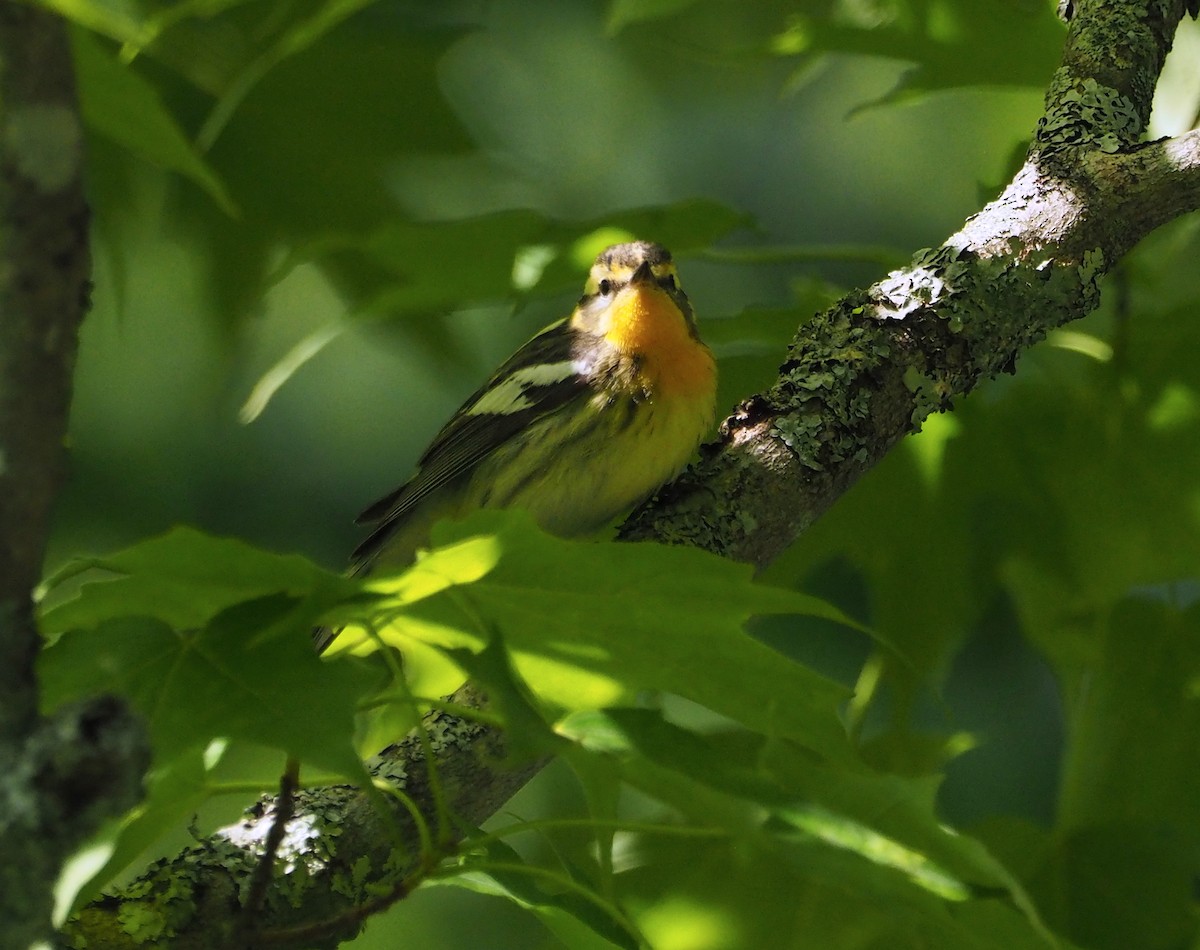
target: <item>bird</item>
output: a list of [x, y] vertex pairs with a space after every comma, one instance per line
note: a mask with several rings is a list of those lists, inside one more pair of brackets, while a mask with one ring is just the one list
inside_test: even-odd
[[[715, 422], [717, 367], [712, 352], [699, 337], [695, 315], [669, 251], [657, 242], [635, 241], [610, 246], [596, 257], [573, 313], [543, 329], [520, 348], [454, 413], [421, 455], [414, 476], [364, 510], [356, 521], [372, 529], [351, 555], [350, 573], [357, 576], [410, 566], [428, 542], [433, 523], [443, 518], [458, 518], [480, 508], [525, 509], [545, 532], [566, 538], [590, 535], [646, 498], [681, 471]], [[329, 645], [337, 631], [319, 627], [315, 635], [319, 652]]]

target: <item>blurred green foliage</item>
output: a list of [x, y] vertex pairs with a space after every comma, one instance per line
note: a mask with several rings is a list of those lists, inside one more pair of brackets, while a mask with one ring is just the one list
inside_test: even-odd
[[[119, 2], [51, 0], [73, 22], [95, 218], [96, 302], [83, 334], [71, 438], [75, 477], [60, 506], [50, 565], [124, 546], [182, 523], [312, 558], [336, 572], [354, 541], [353, 514], [406, 477], [423, 444], [488, 371], [537, 327], [567, 312], [595, 243], [628, 233], [669, 243], [720, 363], [725, 406], [769, 383], [793, 329], [842, 288], [874, 280], [916, 248], [938, 244], [1003, 183], [1033, 126], [1064, 35], [1044, 0], [654, 0], [519, 0], [365, 3], [358, 0]], [[750, 629], [783, 655], [775, 686], [718, 650], [696, 704], [667, 696], [662, 709], [577, 711], [544, 737], [564, 758], [509, 807], [522, 818], [593, 820], [510, 833], [499, 818], [447, 887], [425, 887], [369, 926], [355, 947], [604, 947], [646, 937], [657, 950], [736, 948], [1192, 948], [1198, 938], [1200, 685], [1200, 374], [1195, 357], [1199, 224], [1193, 215], [1152, 236], [1108, 280], [1102, 312], [1059, 333], [896, 450], [764, 575], [768, 583], [825, 597], [880, 638], [810, 615], [757, 618]], [[115, 847], [113, 867], [180, 846], [191, 811], [202, 829], [231, 819], [246, 799], [218, 792], [268, 786], [299, 739], [285, 687], [328, 675], [327, 732], [300, 753], [316, 766], [346, 775], [352, 697], [364, 688], [363, 669], [340, 659], [324, 665], [245, 631], [312, 621], [340, 590], [335, 575], [191, 532], [173, 560], [145, 545], [104, 564], [132, 575], [46, 613], [65, 638], [47, 654], [52, 699], [90, 688], [84, 665], [104, 643], [101, 684], [180, 709], [153, 722], [160, 759], [145, 811]], [[1186, 24], [1156, 105], [1155, 136], [1186, 129], [1196, 114], [1196, 27]], [[198, 721], [190, 715], [230, 657], [297, 676]], [[827, 725], [848, 689], [856, 694], [840, 711], [859, 760], [852, 767], [821, 760], [792, 724], [771, 719], [781, 703]], [[180, 640], [157, 587], [174, 569], [186, 582], [183, 603], [211, 605], [194, 642]], [[618, 651], [608, 674], [625, 687], [679, 686], [636, 676], [646, 656]], [[187, 564], [219, 563], [252, 579], [232, 590], [210, 584]], [[235, 741], [219, 755], [197, 745], [204, 726]], [[555, 871], [546, 887], [510, 869], [522, 861]], [[662, 639], [686, 658], [687, 614]], [[161, 676], [186, 654], [204, 661], [176, 682]], [[471, 671], [502, 692], [506, 674], [484, 664]], [[139, 671], [130, 652], [150, 643], [154, 662]], [[546, 675], [525, 665], [514, 696]], [[825, 692], [786, 695], [804, 677]]]

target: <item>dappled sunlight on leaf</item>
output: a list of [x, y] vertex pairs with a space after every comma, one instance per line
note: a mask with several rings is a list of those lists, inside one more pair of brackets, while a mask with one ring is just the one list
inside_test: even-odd
[[656, 950], [707, 950], [711, 948], [745, 946], [740, 940], [737, 919], [731, 913], [681, 897], [675, 897], [655, 904], [640, 915], [639, 922]]
[[814, 836], [831, 845], [852, 851], [879, 865], [895, 869], [909, 877], [914, 883], [947, 900], [962, 901], [970, 897], [970, 891], [963, 883], [932, 862], [927, 857], [888, 838], [859, 822], [853, 821], [822, 808], [802, 807], [777, 811], [780, 819], [800, 831]]
[[[593, 708], [594, 697], [612, 697], [615, 682], [629, 689], [661, 689], [684, 696], [738, 720], [799, 736], [833, 759], [847, 755], [849, 745], [835, 711], [846, 693], [839, 685], [781, 656], [747, 635], [741, 627], [751, 615], [766, 613], [808, 614], [851, 624], [841, 613], [815, 598], [752, 583], [750, 569], [695, 550], [654, 545], [563, 541], [538, 532], [527, 515], [484, 511], [459, 524], [444, 523], [434, 532], [435, 541], [452, 541], [456, 570], [479, 568], [470, 555], [482, 530], [491, 532], [503, 558], [468, 587], [449, 586], [453, 571], [431, 574], [444, 591], [410, 602], [402, 591], [393, 617], [386, 601], [378, 606], [388, 624], [377, 632], [401, 650], [407, 637], [446, 647], [481, 649], [495, 629], [504, 639], [518, 671], [541, 698], [569, 709]], [[791, 697], [774, 711], [762, 708], [762, 694]], [[355, 643], [358, 652], [369, 652], [372, 644], [365, 638]], [[437, 549], [414, 569], [439, 556]]]

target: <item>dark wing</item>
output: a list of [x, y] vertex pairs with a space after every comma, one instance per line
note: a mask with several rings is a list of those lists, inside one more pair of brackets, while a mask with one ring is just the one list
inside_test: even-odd
[[[479, 462], [535, 420], [563, 406], [587, 390], [587, 379], [571, 369], [574, 334], [566, 319], [549, 326], [513, 354], [481, 388], [469, 398], [434, 439], [419, 460], [417, 473], [404, 485], [367, 508], [356, 520], [361, 524], [379, 524], [372, 537], [384, 536], [393, 523], [407, 516], [425, 497], [471, 471]], [[501, 394], [494, 407], [489, 405], [488, 394]], [[537, 371], [540, 367], [559, 367], [555, 370]]]

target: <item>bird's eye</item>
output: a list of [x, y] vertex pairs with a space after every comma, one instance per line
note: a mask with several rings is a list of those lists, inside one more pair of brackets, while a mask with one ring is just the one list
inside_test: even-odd
[[612, 285], [611, 281], [607, 279], [604, 279], [599, 282], [598, 289], [601, 296], [608, 296], [612, 291]]

